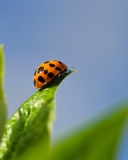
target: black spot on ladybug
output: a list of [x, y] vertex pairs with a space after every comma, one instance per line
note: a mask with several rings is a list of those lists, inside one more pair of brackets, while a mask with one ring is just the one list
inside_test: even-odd
[[49, 63], [49, 61], [45, 61], [44, 64]]
[[43, 65], [42, 68], [41, 66], [38, 70], [38, 73], [42, 72], [44, 69]]
[[38, 82], [39, 81], [43, 83], [45, 82], [45, 79], [41, 76], [39, 76], [38, 78]]
[[53, 78], [54, 76], [55, 75], [51, 72], [50, 72], [46, 75], [50, 78]]
[[58, 63], [62, 64], [61, 60], [60, 62], [59, 60]]
[[34, 87], [36, 84], [36, 80], [34, 78], [33, 84], [34, 82]]
[[34, 75], [36, 75], [36, 71], [35, 69]]
[[60, 67], [57, 67], [54, 69], [61, 72], [62, 71]]
[[50, 68], [51, 67], [55, 67], [55, 65], [51, 63], [49, 63]]
[[48, 70], [44, 70], [44, 71], [45, 76], [48, 72]]

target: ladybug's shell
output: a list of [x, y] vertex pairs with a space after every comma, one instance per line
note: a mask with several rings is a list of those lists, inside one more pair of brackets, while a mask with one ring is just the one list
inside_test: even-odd
[[36, 89], [41, 88], [46, 84], [56, 77], [58, 75], [66, 70], [67, 66], [63, 63], [59, 61], [55, 60], [51, 60], [40, 64], [36, 70], [33, 77], [34, 85]]

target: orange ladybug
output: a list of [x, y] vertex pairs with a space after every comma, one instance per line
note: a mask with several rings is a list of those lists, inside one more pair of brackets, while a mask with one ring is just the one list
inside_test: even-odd
[[63, 63], [60, 61], [54, 60], [51, 60], [44, 62], [39, 65], [36, 70], [33, 77], [33, 80], [35, 88], [39, 89], [40, 88], [41, 88], [47, 84], [47, 83], [51, 81], [61, 73], [65, 72], [67, 70], [67, 66]]

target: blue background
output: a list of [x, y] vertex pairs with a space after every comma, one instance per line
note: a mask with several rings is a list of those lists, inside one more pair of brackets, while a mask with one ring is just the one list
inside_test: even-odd
[[[64, 0], [66, 1], [58, 0], [36, 0], [26, 0], [18, 1], [14, 0], [8, 1], [0, 0], [0, 43], [5, 44], [6, 71], [5, 78], [5, 88], [8, 106], [8, 117], [10, 117], [22, 103], [26, 99], [35, 92], [33, 85], [32, 79], [35, 69], [41, 62], [52, 59], [57, 59], [67, 64], [69, 68], [74, 67], [80, 71], [71, 75], [64, 80], [57, 91], [56, 98], [56, 114], [57, 118], [55, 122], [53, 135], [56, 137], [66, 132], [85, 121], [89, 120], [103, 112], [110, 109], [113, 104], [117, 104], [128, 97], [128, 0]], [[117, 160], [128, 160], [128, 153], [127, 155], [128, 145], [127, 130], [121, 142], [120, 152], [117, 156]]]

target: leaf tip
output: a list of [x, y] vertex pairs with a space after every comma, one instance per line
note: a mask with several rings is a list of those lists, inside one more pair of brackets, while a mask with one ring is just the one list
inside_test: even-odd
[[4, 48], [4, 44], [0, 44], [0, 49], [3, 49]]

